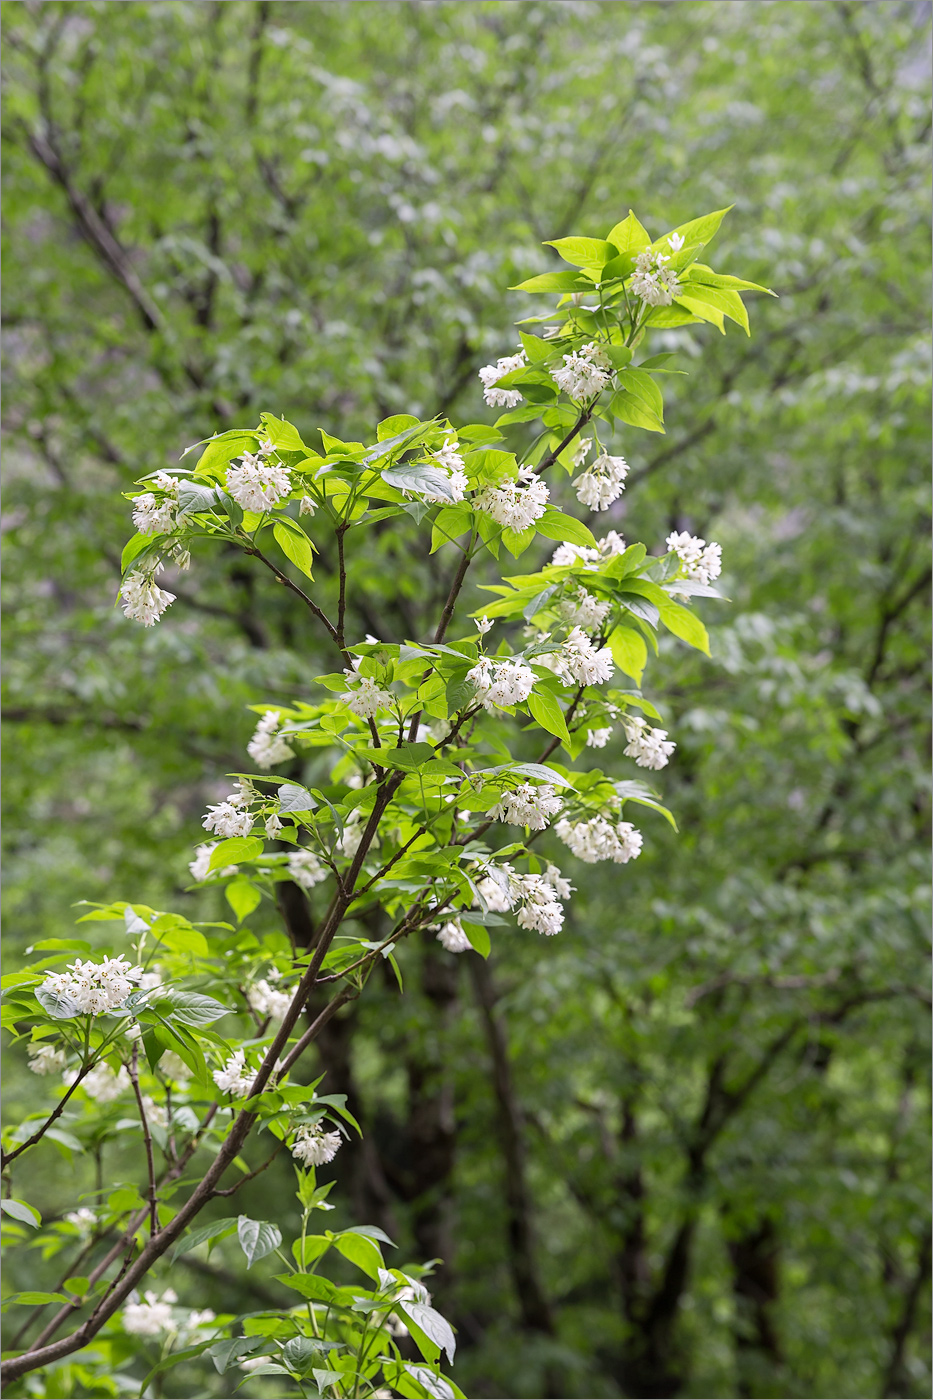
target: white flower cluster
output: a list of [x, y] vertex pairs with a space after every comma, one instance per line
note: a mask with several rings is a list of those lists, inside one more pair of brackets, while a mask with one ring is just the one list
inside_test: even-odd
[[85, 1234], [90, 1234], [96, 1229], [98, 1222], [97, 1214], [91, 1209], [87, 1207], [80, 1207], [75, 1211], [66, 1213], [63, 1218], [68, 1223], [74, 1226]]
[[158, 563], [152, 571], [135, 570], [128, 574], [121, 585], [120, 592], [124, 614], [128, 619], [140, 621], [146, 626], [153, 626], [177, 596], [155, 585], [155, 573], [161, 571], [162, 565]]
[[286, 740], [279, 735], [278, 731], [282, 719], [281, 712], [277, 710], [268, 710], [261, 716], [253, 736], [247, 746], [247, 752], [259, 767], [268, 769], [293, 757], [293, 752]]
[[464, 931], [459, 918], [455, 918], [442, 925], [436, 935], [437, 940], [449, 952], [459, 954], [470, 950], [472, 946], [468, 937]]
[[[671, 256], [647, 248], [638, 255], [631, 285], [632, 292], [650, 306], [669, 306], [673, 298], [681, 294], [682, 288], [676, 272], [665, 267]], [[672, 239], [671, 246], [677, 251]]]
[[504, 863], [497, 867], [489, 867], [486, 874], [476, 887], [490, 911], [503, 912], [519, 907], [517, 921], [520, 926], [551, 936], [559, 933], [563, 923], [564, 912], [559, 901], [569, 898], [571, 888], [556, 866], [549, 864], [544, 875], [516, 873], [510, 864]]
[[549, 498], [549, 490], [544, 481], [534, 475], [533, 468], [520, 468], [517, 481], [504, 483], [498, 486], [486, 486], [475, 496], [473, 503], [475, 508], [488, 514], [496, 523], [517, 533], [522, 533], [544, 514]]
[[325, 1132], [318, 1123], [310, 1127], [306, 1125], [299, 1127], [295, 1141], [291, 1149], [292, 1156], [304, 1166], [308, 1167], [324, 1165], [332, 1161], [343, 1143], [340, 1132]]
[[167, 472], [159, 471], [153, 480], [153, 485], [160, 495], [151, 490], [133, 498], [134, 509], [132, 518], [135, 529], [142, 535], [171, 533], [176, 525], [176, 515], [178, 507], [178, 481]]
[[601, 391], [610, 382], [611, 365], [603, 350], [594, 342], [585, 346], [581, 350], [563, 356], [563, 365], [551, 371], [551, 375], [558, 387], [575, 401], [588, 400]]
[[588, 820], [575, 822], [563, 818], [555, 827], [556, 836], [584, 863], [594, 863], [605, 860], [611, 860], [617, 863], [626, 863], [639, 855], [643, 842], [642, 834], [631, 824], [625, 821], [614, 823], [601, 816], [596, 816]]
[[573, 680], [579, 685], [595, 685], [609, 680], [614, 672], [614, 664], [611, 651], [607, 646], [597, 650], [588, 636], [578, 626], [573, 628], [558, 651], [543, 654], [539, 659], [567, 685]]
[[560, 544], [551, 556], [550, 565], [557, 567], [566, 567], [581, 562], [595, 568], [601, 562], [624, 552], [626, 547], [624, 538], [614, 530], [610, 530], [605, 537], [598, 540], [595, 548], [565, 543]]
[[160, 1104], [150, 1096], [146, 1095], [142, 1097], [143, 1110], [148, 1124], [162, 1129], [167, 1129], [169, 1122], [168, 1112], [165, 1106]]
[[266, 979], [260, 979], [247, 990], [247, 1001], [251, 1008], [261, 1016], [270, 1016], [273, 1020], [282, 1021], [292, 1001], [293, 992], [273, 987]]
[[38, 1075], [46, 1075], [56, 1073], [64, 1069], [67, 1063], [67, 1057], [64, 1049], [46, 1042], [33, 1042], [28, 1045], [27, 1052], [29, 1059], [28, 1067], [30, 1071]]
[[237, 791], [228, 795], [223, 802], [209, 806], [202, 822], [203, 829], [213, 832], [222, 838], [243, 837], [250, 835], [253, 824], [253, 816], [248, 805], [255, 795], [248, 785], [239, 782]]
[[83, 1014], [96, 1016], [119, 1008], [135, 988], [142, 973], [142, 969], [131, 965], [121, 955], [116, 958], [105, 957], [102, 963], [76, 961], [63, 973], [48, 973], [39, 990], [57, 997], [61, 1010], [70, 1006], [69, 1015]]
[[484, 387], [484, 399], [487, 405], [495, 407], [515, 408], [522, 400], [522, 394], [517, 390], [496, 388], [498, 381], [506, 375], [523, 367], [527, 361], [522, 349], [517, 354], [499, 358], [496, 364], [483, 367], [479, 370], [478, 375]]
[[442, 497], [426, 494], [422, 497], [424, 501], [432, 504], [437, 503], [448, 504], [452, 501], [462, 501], [469, 484], [465, 469], [464, 460], [459, 451], [459, 443], [454, 435], [447, 440], [442, 448], [433, 453], [436, 464], [448, 473], [448, 482], [451, 495]]
[[610, 611], [611, 603], [607, 600], [600, 599], [580, 586], [573, 595], [564, 598], [560, 605], [560, 615], [567, 622], [589, 633], [598, 632]]
[[287, 860], [287, 867], [290, 878], [297, 884], [306, 889], [310, 889], [327, 878], [328, 871], [314, 852], [306, 849], [302, 849], [289, 854]]
[[236, 1097], [244, 1097], [249, 1094], [256, 1074], [247, 1066], [244, 1050], [237, 1050], [228, 1059], [222, 1069], [213, 1072], [213, 1079], [218, 1088]]
[[526, 700], [532, 691], [535, 680], [534, 672], [521, 662], [511, 659], [498, 660], [482, 657], [466, 676], [466, 680], [476, 688], [476, 697], [487, 711], [514, 706]]
[[368, 820], [369, 814], [359, 809], [354, 809], [348, 817], [341, 837], [338, 843], [338, 848], [345, 857], [350, 858], [354, 857], [359, 849]]
[[577, 497], [581, 504], [595, 511], [605, 511], [619, 496], [624, 489], [624, 484], [629, 468], [624, 458], [601, 453], [577, 479], [574, 484]]
[[601, 749], [607, 744], [612, 735], [613, 731], [612, 726], [593, 729], [587, 729], [585, 742], [586, 746]]
[[228, 467], [226, 479], [226, 488], [230, 495], [242, 509], [261, 513], [269, 509], [290, 493], [292, 486], [290, 474], [283, 466], [266, 460], [274, 451], [271, 442], [262, 442], [256, 455], [245, 451], [241, 456], [239, 465]]
[[359, 675], [355, 668], [344, 670], [351, 688], [339, 696], [340, 700], [347, 705], [351, 712], [362, 718], [367, 719], [374, 717], [379, 710], [391, 707], [394, 702], [394, 697], [391, 692], [382, 688], [374, 678]]
[[692, 536], [687, 532], [674, 532], [666, 540], [668, 550], [673, 551], [681, 561], [685, 569], [686, 577], [702, 584], [707, 585], [720, 576], [722, 568], [722, 553], [721, 546], [714, 542], [708, 544], [704, 539]]
[[496, 820], [537, 830], [543, 830], [548, 826], [550, 819], [561, 810], [562, 801], [555, 793], [553, 785], [546, 783], [536, 787], [528, 782], [513, 790], [504, 792], [499, 803], [489, 813]]
[[155, 1337], [164, 1332], [173, 1330], [174, 1324], [172, 1306], [179, 1300], [174, 1290], [169, 1289], [159, 1297], [152, 1290], [146, 1291], [141, 1301], [137, 1294], [131, 1294], [131, 1300], [123, 1310], [123, 1327], [127, 1333], [144, 1337]]
[[[96, 1103], [103, 1103], [112, 1101], [131, 1088], [131, 1081], [126, 1069], [122, 1064], [115, 1073], [107, 1063], [102, 1062], [97, 1065], [82, 1079], [79, 1087]], [[70, 1086], [78, 1077], [78, 1070], [72, 1070], [63, 1075], [63, 1082]]]
[[666, 766], [676, 747], [676, 743], [667, 739], [667, 731], [659, 728], [650, 728], [644, 718], [632, 716], [625, 721], [627, 736], [629, 741], [624, 751], [625, 755], [634, 759], [637, 765], [644, 768], [659, 770]]

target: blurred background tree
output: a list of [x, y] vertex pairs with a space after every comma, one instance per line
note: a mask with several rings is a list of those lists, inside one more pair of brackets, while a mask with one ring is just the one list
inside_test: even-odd
[[[558, 262], [541, 240], [611, 227], [633, 204], [650, 227], [733, 202], [720, 257], [777, 289], [781, 300], [756, 304], [757, 337], [717, 341], [689, 379], [671, 379], [667, 435], [650, 451], [617, 440], [633, 467], [625, 497], [598, 522], [652, 541], [684, 527], [723, 543], [730, 606], [719, 604], [712, 663], [671, 646], [657, 677], [678, 752], [663, 785], [681, 834], [656, 821], [636, 867], [565, 869], [580, 884], [564, 934], [552, 944], [500, 935], [489, 965], [426, 945], [405, 950], [406, 998], [388, 984], [330, 1028], [320, 1047], [329, 1090], [347, 1093], [367, 1136], [340, 1157], [337, 1205], [390, 1231], [404, 1254], [443, 1258], [433, 1288], [460, 1330], [459, 1384], [478, 1396], [924, 1396], [929, 1394], [927, 842], [929, 3], [598, 2], [444, 3], [78, 3], [5, 3], [6, 893], [9, 949], [70, 930], [73, 902], [139, 893], [153, 905], [230, 918], [208, 892], [184, 893], [204, 803], [223, 795], [253, 725], [245, 704], [301, 696], [323, 663], [290, 597], [231, 558], [171, 582], [179, 600], [156, 632], [143, 635], [112, 608], [126, 518], [118, 494], [201, 438], [269, 410], [353, 440], [391, 412], [484, 417], [476, 369], [514, 344], [504, 329], [529, 308], [507, 285]], [[400, 576], [397, 532], [351, 566], [367, 587], [358, 632], [422, 634], [422, 615], [443, 584], [426, 558]], [[276, 1292], [220, 1250], [175, 1265], [178, 1292], [221, 1309], [248, 1310]], [[120, 1146], [84, 1143], [73, 1170], [120, 1180]], [[166, 1395], [220, 1395], [221, 1377], [180, 1367], [165, 1380]], [[39, 1395], [126, 1393], [96, 1388], [68, 1363]], [[39, 1159], [33, 1198], [54, 1218], [58, 1158]], [[15, 1117], [31, 1088], [20, 1062], [8, 1065], [7, 1111]], [[698, 329], [666, 332], [680, 368], [694, 367]], [[292, 1189], [268, 1173], [256, 1192]], [[242, 1394], [275, 1395], [259, 1377]]]

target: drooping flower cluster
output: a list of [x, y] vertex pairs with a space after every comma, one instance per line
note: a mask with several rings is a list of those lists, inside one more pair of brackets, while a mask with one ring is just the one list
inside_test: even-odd
[[557, 934], [562, 927], [564, 912], [559, 901], [569, 897], [572, 889], [557, 867], [549, 864], [544, 875], [517, 873], [509, 863], [490, 867], [476, 886], [490, 911], [505, 912], [519, 907], [517, 922], [522, 927], [535, 930], [549, 936]]
[[64, 1069], [67, 1062], [66, 1052], [61, 1048], [47, 1042], [33, 1042], [28, 1045], [27, 1052], [29, 1058], [28, 1069], [38, 1075], [46, 1075], [56, 1073]]
[[347, 677], [350, 688], [338, 698], [347, 705], [351, 712], [364, 719], [373, 718], [379, 710], [391, 707], [394, 701], [392, 693], [381, 687], [373, 677], [359, 675], [355, 666], [351, 669], [346, 669], [344, 673]]
[[478, 375], [484, 387], [484, 399], [487, 405], [495, 407], [515, 408], [522, 400], [522, 394], [516, 389], [502, 389], [495, 387], [500, 379], [512, 372], [523, 368], [526, 362], [524, 350], [511, 356], [499, 358], [496, 364], [483, 367], [479, 370]]
[[158, 587], [155, 582], [155, 573], [161, 571], [162, 565], [158, 564], [151, 570], [135, 570], [128, 574], [121, 585], [120, 592], [124, 614], [128, 619], [140, 621], [147, 627], [154, 625], [177, 596]]
[[295, 1141], [291, 1148], [292, 1156], [304, 1166], [308, 1167], [324, 1165], [333, 1160], [342, 1144], [342, 1138], [339, 1132], [325, 1132], [320, 1125], [311, 1126], [303, 1125], [299, 1127]]
[[540, 661], [557, 674], [566, 685], [575, 680], [578, 685], [595, 685], [609, 680], [615, 668], [611, 651], [607, 646], [597, 650], [588, 636], [578, 626], [573, 628], [559, 649], [541, 656]]
[[310, 889], [327, 878], [328, 871], [314, 852], [306, 849], [302, 849], [289, 854], [287, 861], [287, 867], [290, 878], [297, 884], [306, 889]]
[[159, 1297], [151, 1290], [145, 1292], [142, 1300], [134, 1293], [124, 1309], [122, 1318], [124, 1330], [130, 1334], [146, 1337], [155, 1337], [174, 1328], [172, 1305], [178, 1302], [177, 1294], [170, 1288]]
[[519, 826], [526, 826], [535, 830], [543, 830], [548, 826], [550, 819], [560, 811], [562, 806], [561, 800], [555, 793], [553, 785], [546, 783], [536, 787], [528, 782], [513, 790], [504, 792], [499, 803], [491, 809], [490, 815], [497, 820]]
[[559, 839], [568, 846], [572, 853], [585, 863], [594, 863], [605, 860], [611, 860], [617, 863], [626, 863], [639, 855], [643, 842], [642, 834], [630, 823], [623, 821], [614, 823], [601, 816], [596, 816], [587, 820], [573, 822], [564, 818], [553, 828]]
[[[115, 1073], [108, 1064], [102, 1062], [97, 1065], [81, 1080], [80, 1087], [95, 1103], [103, 1103], [112, 1101], [131, 1088], [131, 1081], [125, 1066], [121, 1065]], [[70, 1070], [61, 1077], [66, 1085], [72, 1085], [78, 1078], [78, 1070]]]
[[460, 920], [456, 918], [442, 924], [435, 937], [447, 951], [458, 954], [464, 952], [469, 951], [472, 946], [468, 937], [464, 931]]
[[682, 288], [676, 272], [664, 265], [670, 261], [670, 255], [664, 254], [659, 250], [646, 249], [638, 255], [634, 274], [631, 283], [631, 291], [650, 306], [666, 306], [671, 305], [673, 298], [681, 294]]
[[588, 400], [600, 392], [610, 381], [611, 365], [603, 350], [594, 342], [583, 347], [580, 351], [564, 355], [562, 366], [551, 371], [551, 375], [558, 387], [576, 401]]
[[593, 568], [597, 568], [599, 563], [623, 552], [626, 547], [624, 538], [614, 530], [610, 530], [605, 537], [598, 540], [595, 548], [588, 546], [581, 546], [565, 542], [559, 545], [552, 555], [550, 562], [554, 567], [565, 567], [582, 562]]
[[626, 730], [629, 741], [624, 751], [625, 755], [634, 759], [637, 765], [644, 768], [659, 770], [666, 766], [676, 747], [676, 743], [667, 739], [667, 731], [659, 728], [650, 728], [645, 720], [640, 717], [631, 717], [626, 720]]
[[287, 742], [278, 732], [282, 719], [281, 712], [277, 710], [267, 710], [261, 717], [247, 748], [247, 752], [259, 767], [268, 769], [293, 757], [293, 751]]
[[250, 834], [253, 824], [253, 815], [238, 799], [238, 794], [230, 794], [226, 800], [218, 804], [209, 805], [202, 822], [203, 829], [212, 831], [221, 838], [244, 837]]
[[496, 708], [507, 708], [521, 703], [527, 699], [533, 688], [535, 680], [534, 672], [521, 662], [511, 659], [497, 660], [483, 656], [467, 674], [466, 680], [476, 688], [476, 697], [490, 713]]
[[601, 749], [607, 744], [612, 735], [613, 731], [612, 726], [600, 727], [593, 729], [588, 728], [586, 732], [586, 746]]
[[213, 1080], [219, 1089], [236, 1097], [244, 1097], [249, 1094], [255, 1077], [255, 1072], [247, 1066], [244, 1050], [237, 1050], [228, 1059], [222, 1069], [213, 1071]]
[[270, 1016], [273, 1020], [282, 1021], [292, 1001], [292, 992], [274, 987], [265, 979], [260, 979], [247, 990], [247, 1001], [251, 1008], [261, 1016]]
[[564, 598], [560, 605], [560, 614], [564, 620], [589, 633], [599, 631], [611, 608], [611, 603], [607, 600], [602, 600], [581, 587], [570, 596]]
[[230, 495], [242, 509], [261, 513], [271, 508], [290, 493], [292, 486], [290, 474], [286, 468], [276, 463], [266, 460], [274, 451], [271, 443], [263, 442], [256, 454], [245, 452], [241, 455], [239, 465], [231, 465], [227, 470], [226, 487]]
[[178, 506], [178, 480], [166, 472], [160, 470], [153, 479], [152, 484], [155, 490], [146, 492], [133, 498], [133, 523], [136, 530], [142, 535], [166, 534], [175, 530]]
[[464, 460], [459, 451], [459, 446], [456, 436], [449, 437], [443, 447], [433, 453], [437, 466], [447, 472], [450, 495], [442, 497], [424, 493], [423, 500], [431, 504], [440, 503], [445, 504], [463, 500], [469, 484]]
[[475, 508], [488, 514], [496, 523], [517, 533], [522, 533], [544, 514], [549, 498], [549, 488], [530, 468], [521, 468], [516, 482], [505, 482], [498, 486], [486, 486], [475, 496], [473, 503]]
[[76, 961], [64, 972], [47, 974], [39, 990], [55, 997], [61, 1009], [71, 1015], [85, 1014], [95, 1016], [114, 1010], [121, 1006], [136, 987], [143, 969], [131, 965], [121, 955], [116, 958], [105, 957], [102, 963]]
[[624, 458], [601, 453], [577, 479], [574, 484], [577, 497], [581, 504], [594, 511], [605, 511], [619, 496], [624, 489], [624, 484], [629, 468]]
[[722, 553], [721, 546], [714, 542], [708, 544], [704, 539], [692, 536], [687, 532], [674, 532], [666, 540], [668, 550], [673, 551], [681, 561], [686, 573], [686, 577], [699, 583], [707, 585], [720, 576], [722, 568]]

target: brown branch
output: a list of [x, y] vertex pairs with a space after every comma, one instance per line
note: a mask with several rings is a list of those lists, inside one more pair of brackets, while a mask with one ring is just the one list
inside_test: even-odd
[[152, 1142], [152, 1138], [139, 1085], [138, 1068], [138, 1042], [134, 1041], [129, 1070], [131, 1080], [143, 1131], [149, 1186], [150, 1235], [155, 1236], [159, 1230], [158, 1213], [158, 1200]]
[[284, 1146], [284, 1142], [280, 1142], [270, 1156], [258, 1167], [244, 1176], [231, 1187], [217, 1190], [212, 1194], [218, 1197], [228, 1197], [234, 1195], [242, 1186], [267, 1170], [279, 1154]]
[[61, 1115], [65, 1106], [84, 1078], [90, 1071], [92, 1064], [90, 1063], [80, 1070], [76, 1078], [68, 1088], [65, 1094], [49, 1117], [34, 1134], [14, 1150], [8, 1153], [3, 1153], [0, 1157], [0, 1170], [6, 1170], [9, 1164], [32, 1146], [39, 1142], [48, 1130]]

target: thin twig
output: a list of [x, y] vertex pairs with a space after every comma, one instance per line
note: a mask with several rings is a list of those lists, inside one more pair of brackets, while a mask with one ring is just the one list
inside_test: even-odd
[[154, 1160], [151, 1134], [139, 1085], [138, 1068], [138, 1043], [134, 1041], [129, 1069], [129, 1073], [132, 1084], [142, 1126], [147, 1165], [149, 1190], [150, 1234], [154, 1236], [159, 1230], [158, 1213], [158, 1203]]

